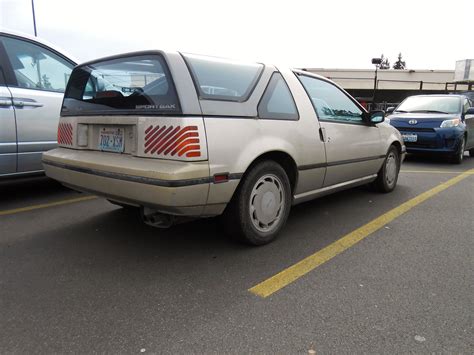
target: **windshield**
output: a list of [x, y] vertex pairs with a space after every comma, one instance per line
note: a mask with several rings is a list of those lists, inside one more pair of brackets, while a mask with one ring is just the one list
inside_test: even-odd
[[408, 98], [399, 105], [395, 111], [399, 112], [418, 113], [433, 113], [452, 114], [456, 114], [461, 112], [461, 101], [459, 97], [430, 96], [413, 96]]
[[160, 55], [143, 55], [126, 57], [89, 64], [75, 68], [71, 75], [65, 95], [62, 111], [63, 115], [111, 114], [152, 114], [179, 113], [180, 109], [177, 95], [166, 64]]

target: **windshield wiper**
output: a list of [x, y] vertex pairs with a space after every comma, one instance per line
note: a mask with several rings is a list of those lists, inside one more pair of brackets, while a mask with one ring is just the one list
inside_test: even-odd
[[402, 110], [396, 110], [393, 112], [407, 113], [408, 113], [408, 111]]
[[433, 110], [413, 110], [415, 111], [410, 111], [410, 113], [435, 113], [444, 114], [448, 114], [448, 112]]

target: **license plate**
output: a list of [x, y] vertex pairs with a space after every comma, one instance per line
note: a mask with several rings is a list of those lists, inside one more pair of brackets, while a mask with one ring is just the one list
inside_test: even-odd
[[99, 143], [98, 145], [100, 150], [114, 152], [124, 152], [124, 128], [108, 127], [101, 127], [99, 134]]
[[402, 137], [404, 142], [417, 142], [417, 135], [415, 134], [403, 134]]

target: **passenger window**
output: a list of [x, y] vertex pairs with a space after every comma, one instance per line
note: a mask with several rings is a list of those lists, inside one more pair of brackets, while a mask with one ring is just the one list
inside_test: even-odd
[[298, 75], [299, 79], [308, 94], [317, 113], [319, 119], [324, 120], [344, 122], [350, 122], [359, 123], [363, 121], [362, 114], [363, 111], [342, 91], [332, 84], [326, 81], [304, 75]]
[[204, 99], [234, 101], [241, 102], [247, 100], [255, 86], [259, 78], [264, 66], [257, 63], [241, 63], [219, 58], [208, 57], [186, 54], [184, 57], [189, 67], [199, 93], [200, 98]]
[[468, 99], [465, 99], [464, 104], [463, 114], [464, 112], [465, 114], [470, 107], [470, 104]]
[[35, 89], [60, 92], [64, 92], [68, 80], [73, 67], [73, 65], [52, 52], [42, 47], [32, 43], [7, 37], [4, 37], [2, 40], [15, 75], [18, 87], [30, 89]]
[[299, 116], [293, 97], [285, 81], [280, 73], [274, 73], [272, 76], [258, 107], [258, 112], [259, 118], [269, 119], [298, 120]]

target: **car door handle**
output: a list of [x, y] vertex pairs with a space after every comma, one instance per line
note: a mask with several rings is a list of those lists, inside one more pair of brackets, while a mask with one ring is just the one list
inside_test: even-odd
[[41, 107], [44, 105], [35, 101], [36, 100], [21, 98], [14, 98], [13, 101], [13, 105], [17, 107], [32, 107], [34, 108]]
[[322, 142], [326, 142], [327, 138], [326, 132], [325, 128], [321, 127], [320, 126], [319, 132], [320, 138]]
[[6, 97], [0, 97], [0, 106], [8, 106], [6, 107], [12, 106], [12, 100], [10, 98]]

